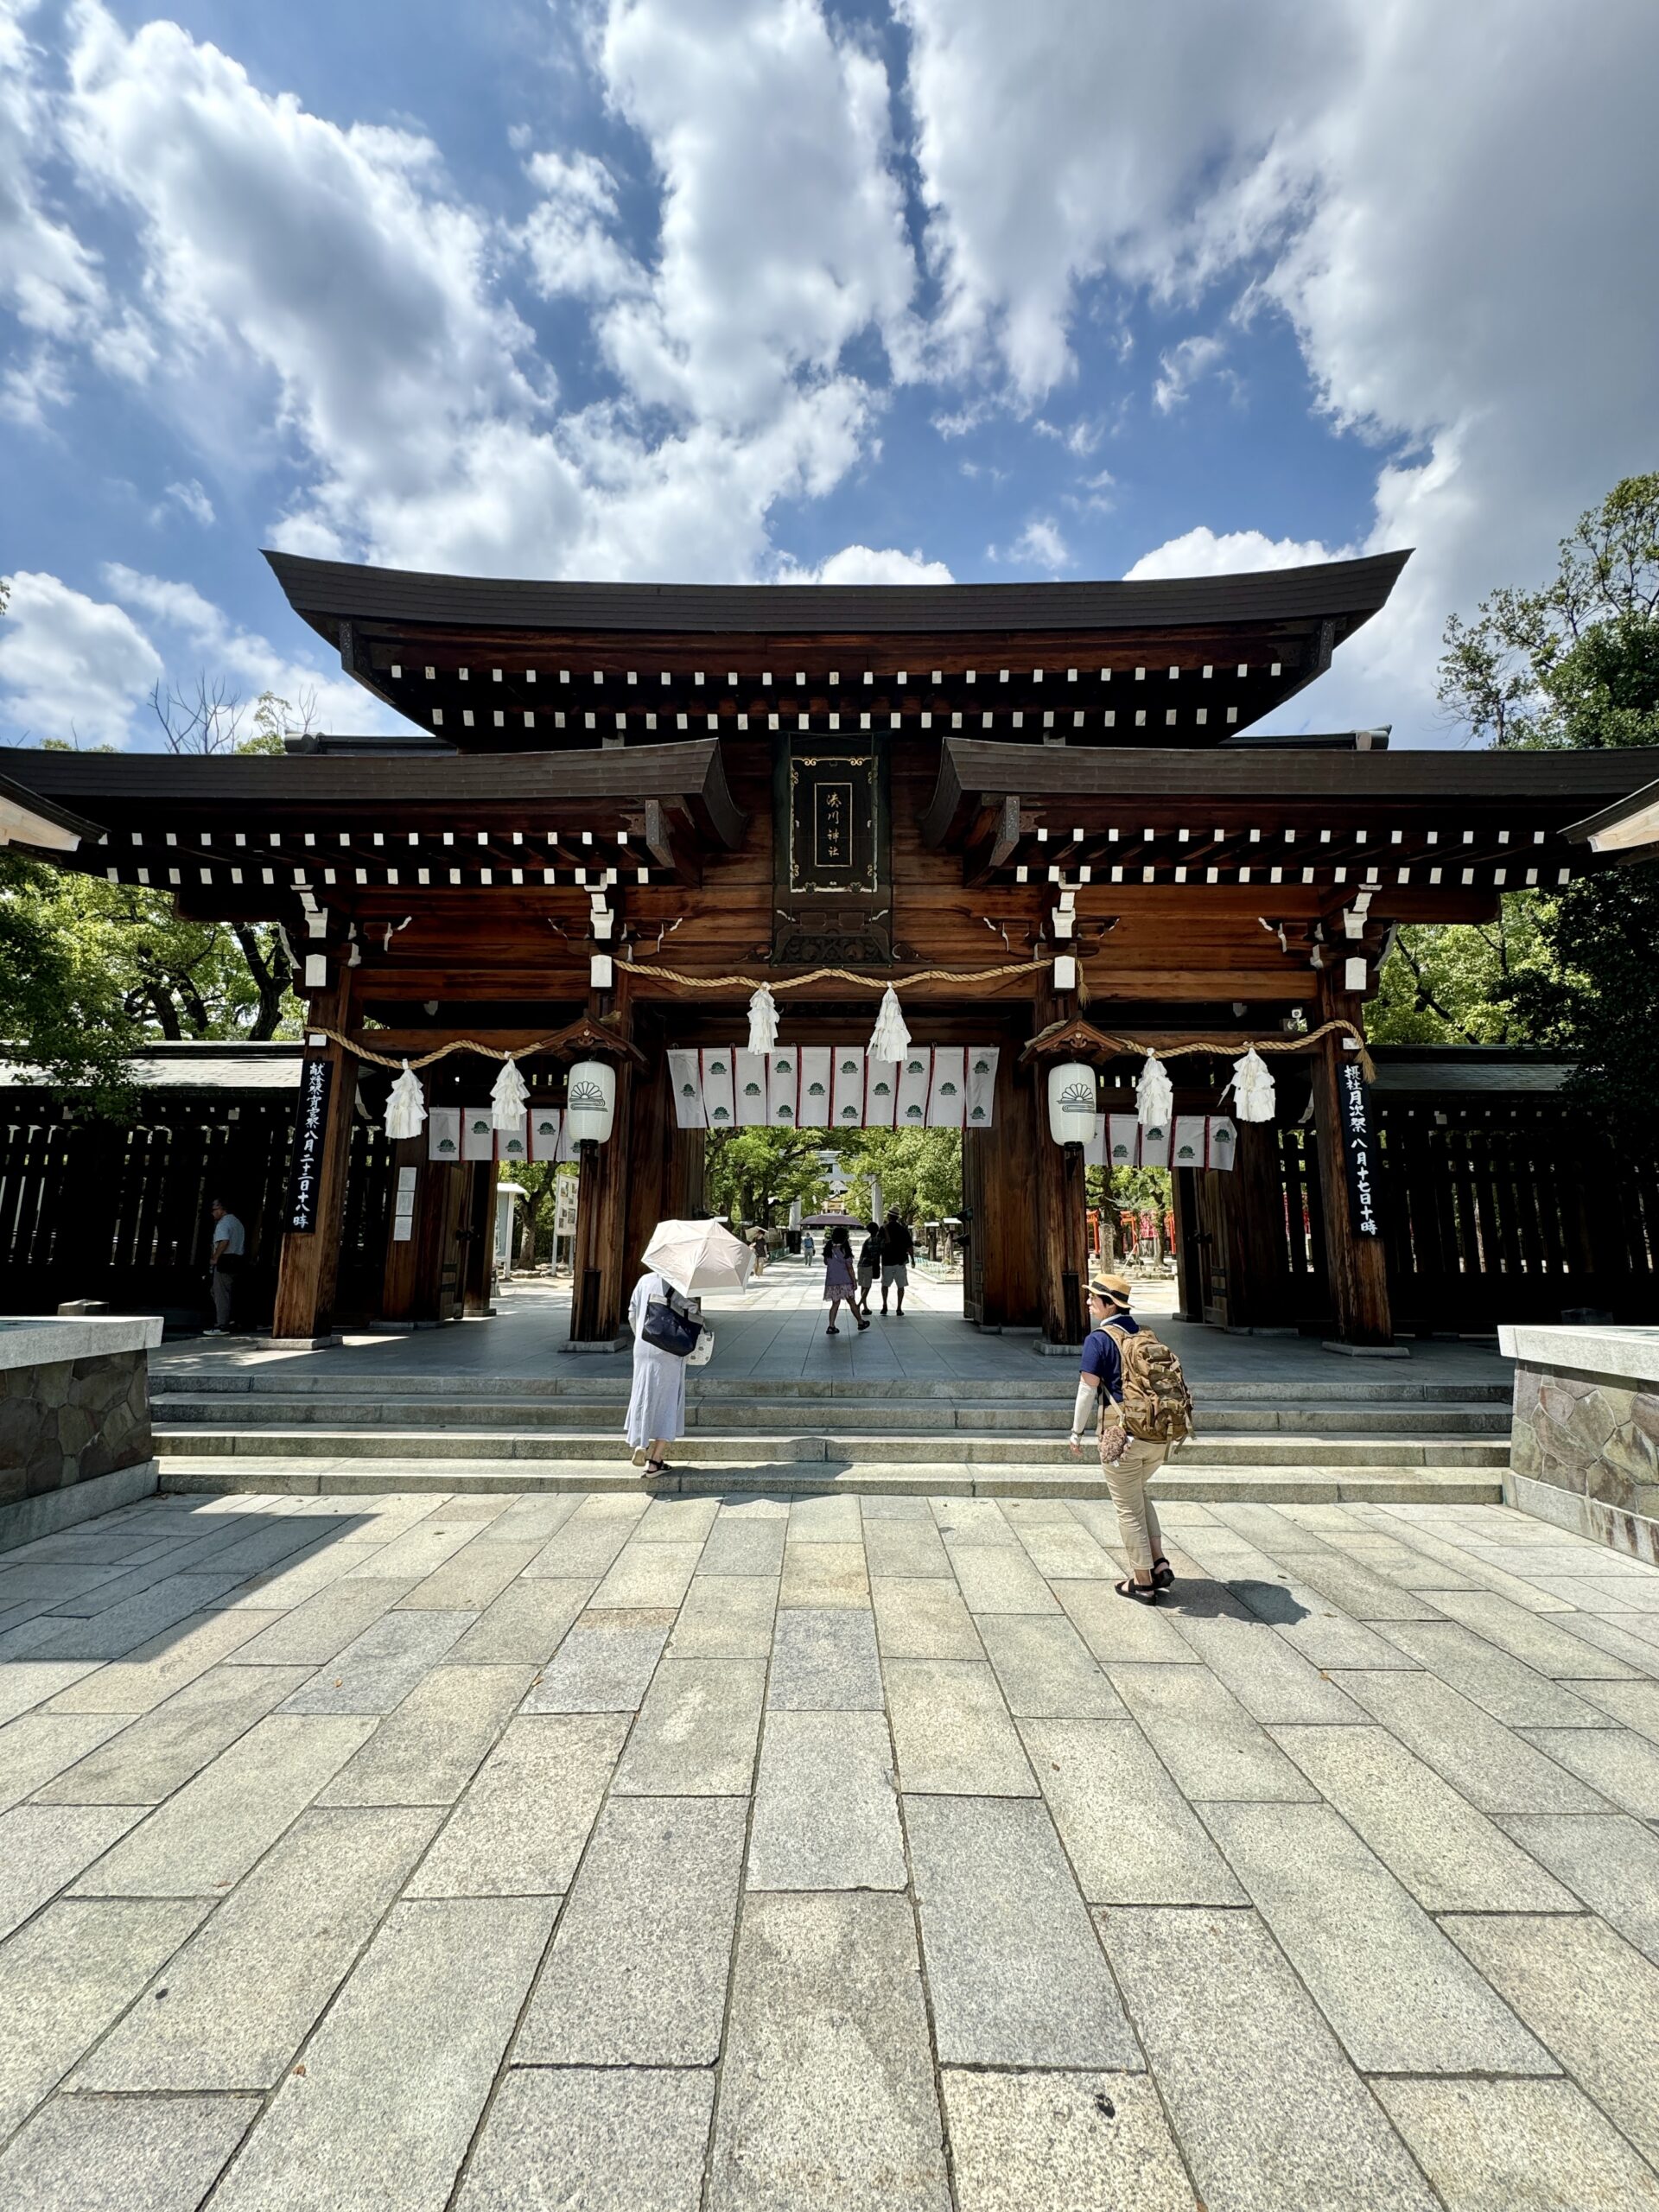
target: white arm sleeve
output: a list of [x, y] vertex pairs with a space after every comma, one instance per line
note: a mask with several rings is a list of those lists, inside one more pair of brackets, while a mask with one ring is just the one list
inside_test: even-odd
[[1097, 1384], [1086, 1378], [1079, 1381], [1071, 1422], [1071, 1433], [1080, 1436], [1096, 1425], [1098, 1398]]

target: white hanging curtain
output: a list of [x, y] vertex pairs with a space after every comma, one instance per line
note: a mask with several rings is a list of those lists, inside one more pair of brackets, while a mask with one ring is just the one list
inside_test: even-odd
[[492, 1117], [493, 1127], [499, 1131], [517, 1131], [521, 1128], [527, 1114], [529, 1096], [527, 1087], [515, 1063], [509, 1058], [504, 1062], [492, 1090]]
[[777, 1006], [769, 988], [764, 984], [754, 991], [749, 1002], [749, 1023], [748, 1050], [752, 1052], [768, 1052], [777, 1046], [779, 1023]]
[[395, 1141], [419, 1137], [428, 1116], [420, 1081], [405, 1059], [389, 1094], [385, 1122], [386, 1135]]
[[1167, 1127], [1172, 1116], [1173, 1107], [1173, 1085], [1164, 1065], [1154, 1053], [1148, 1052], [1136, 1087], [1138, 1119], [1143, 1126]]
[[884, 991], [874, 1027], [868, 1049], [870, 1058], [884, 1061], [901, 1060], [908, 1051], [911, 1037], [895, 991], [890, 984]]
[[1234, 1062], [1232, 1078], [1223, 1092], [1231, 1090], [1238, 1120], [1248, 1124], [1272, 1122], [1275, 1109], [1275, 1091], [1274, 1079], [1265, 1062], [1252, 1044], [1243, 1057]]

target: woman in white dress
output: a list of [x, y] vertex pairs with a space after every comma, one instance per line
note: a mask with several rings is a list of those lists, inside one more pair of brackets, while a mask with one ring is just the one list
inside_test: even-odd
[[[655, 1270], [641, 1275], [630, 1300], [629, 1319], [634, 1339], [632, 1386], [626, 1415], [626, 1439], [632, 1449], [632, 1464], [655, 1474], [664, 1471], [665, 1446], [684, 1435], [686, 1390], [685, 1358], [647, 1343], [641, 1336], [649, 1302], [668, 1298], [673, 1287]], [[690, 1300], [693, 1313], [697, 1311], [697, 1300]]]

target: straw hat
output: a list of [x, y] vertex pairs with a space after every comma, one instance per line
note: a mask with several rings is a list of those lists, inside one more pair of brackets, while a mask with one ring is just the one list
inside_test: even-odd
[[1119, 1275], [1101, 1274], [1092, 1278], [1089, 1287], [1092, 1294], [1117, 1305], [1127, 1306], [1131, 1300], [1131, 1287], [1128, 1280]]

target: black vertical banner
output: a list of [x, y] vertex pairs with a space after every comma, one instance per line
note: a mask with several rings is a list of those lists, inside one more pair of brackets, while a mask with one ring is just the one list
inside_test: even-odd
[[1376, 1208], [1378, 1154], [1367, 1084], [1357, 1058], [1342, 1058], [1337, 1069], [1338, 1109], [1341, 1129], [1352, 1228], [1357, 1235], [1375, 1237], [1381, 1234]]
[[321, 1177], [328, 1121], [334, 1067], [330, 1060], [309, 1058], [303, 1062], [289, 1183], [286, 1229], [289, 1234], [313, 1233], [316, 1228]]

